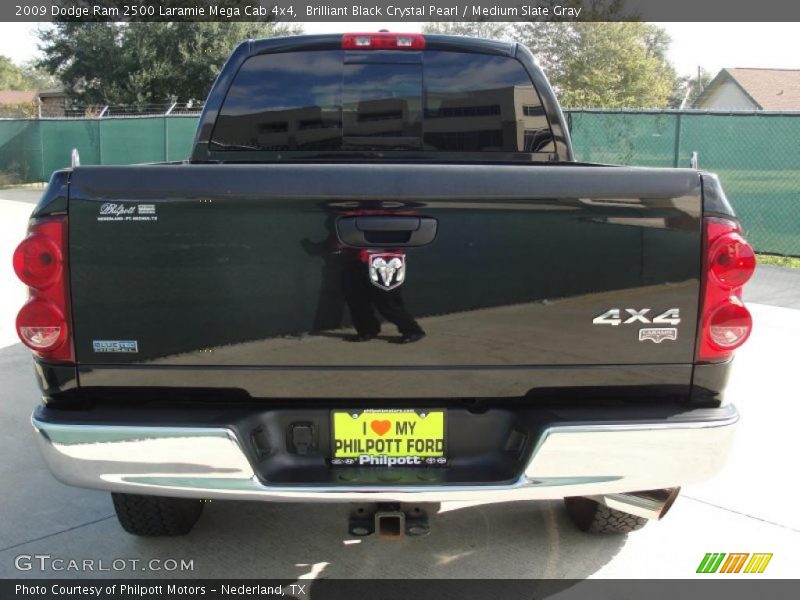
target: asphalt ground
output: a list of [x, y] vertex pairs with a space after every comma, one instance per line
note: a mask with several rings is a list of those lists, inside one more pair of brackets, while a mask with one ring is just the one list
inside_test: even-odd
[[[740, 408], [742, 418], [733, 450], [724, 470], [708, 483], [686, 487], [666, 518], [626, 537], [589, 536], [574, 529], [557, 501], [487, 505], [444, 503], [428, 537], [394, 542], [351, 538], [347, 533], [345, 505], [281, 504], [250, 502], [212, 502], [191, 534], [177, 539], [135, 538], [118, 527], [108, 493], [66, 487], [50, 476], [35, 447], [29, 418], [38, 396], [28, 351], [17, 342], [12, 321], [25, 296], [10, 267], [11, 252], [21, 237], [38, 190], [0, 190], [0, 432], [0, 578], [122, 577], [253, 578], [311, 579], [320, 578], [692, 578], [706, 552], [767, 552], [775, 555], [761, 577], [794, 578], [800, 574], [800, 512], [797, 508], [796, 425], [800, 420], [797, 386], [798, 351], [796, 341], [800, 335], [800, 271], [761, 266], [746, 290], [746, 298], [756, 321], [751, 339], [737, 354], [727, 397]], [[94, 560], [94, 570], [75, 571], [55, 569], [51, 559]], [[191, 561], [192, 570], [172, 571], [167, 559]], [[124, 570], [97, 571], [101, 559], [108, 568], [116, 558], [125, 560]], [[25, 558], [45, 555], [50, 559]]]

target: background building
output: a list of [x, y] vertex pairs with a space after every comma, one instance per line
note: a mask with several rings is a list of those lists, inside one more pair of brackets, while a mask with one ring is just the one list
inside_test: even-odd
[[800, 69], [766, 69], [744, 68], [727, 68], [721, 70], [713, 80], [709, 83], [693, 105], [694, 108], [713, 110], [754, 110], [787, 111], [800, 110]]

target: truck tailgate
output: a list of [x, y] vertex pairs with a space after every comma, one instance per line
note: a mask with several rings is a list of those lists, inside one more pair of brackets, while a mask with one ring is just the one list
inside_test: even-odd
[[[69, 206], [71, 290], [76, 352], [83, 374], [102, 370], [102, 366], [184, 367], [396, 369], [536, 367], [685, 366], [671, 383], [689, 384], [694, 350], [700, 271], [702, 195], [697, 171], [570, 165], [415, 165], [373, 164], [198, 164], [75, 168], [71, 176]], [[383, 322], [381, 338], [365, 343], [351, 343], [353, 302], [354, 277], [367, 279], [364, 251], [394, 250], [405, 255], [405, 279], [398, 289], [406, 308], [428, 335], [416, 344], [396, 344], [396, 327]], [[360, 250], [342, 242], [341, 220], [367, 216], [435, 219], [436, 237], [428, 244], [400, 249], [401, 238], [379, 236]], [[640, 338], [640, 329], [674, 328], [668, 339]], [[667, 326], [649, 322], [666, 313]]]

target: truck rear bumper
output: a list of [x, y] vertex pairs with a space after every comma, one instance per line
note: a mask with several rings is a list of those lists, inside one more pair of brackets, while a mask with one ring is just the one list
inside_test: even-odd
[[541, 432], [521, 475], [514, 481], [500, 485], [399, 484], [371, 485], [266, 484], [258, 475], [250, 454], [234, 427], [133, 426], [67, 422], [51, 419], [40, 409], [32, 418], [39, 447], [52, 473], [64, 484], [127, 493], [199, 498], [299, 502], [428, 502], [461, 501], [496, 502], [560, 498], [574, 496], [602, 496], [634, 491], [676, 487], [709, 478], [720, 469], [728, 453], [739, 415], [733, 405], [715, 409], [700, 409], [682, 413], [667, 420], [627, 422], [590, 421], [550, 424]]

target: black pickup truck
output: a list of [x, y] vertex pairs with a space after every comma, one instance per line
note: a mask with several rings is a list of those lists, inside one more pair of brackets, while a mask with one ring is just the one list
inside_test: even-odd
[[31, 218], [29, 233], [14, 255], [15, 270], [31, 292], [16, 321], [20, 337], [32, 350], [42, 401], [32, 416], [38, 444], [51, 471], [63, 483], [111, 491], [119, 520], [126, 531], [141, 535], [174, 535], [189, 532], [208, 499], [356, 503], [349, 529], [355, 535], [422, 535], [430, 529], [422, 507], [448, 500], [496, 502], [563, 498], [575, 523], [585, 531], [626, 532], [664, 515], [683, 485], [711, 477], [725, 459], [739, 415], [722, 397], [733, 352], [749, 335], [752, 323], [740, 294], [756, 263], [716, 176], [691, 169], [628, 168], [574, 162], [567, 126], [552, 89], [528, 49], [518, 44], [447, 36], [380, 33], [308, 36], [242, 42], [225, 65], [208, 96], [188, 162], [129, 166], [82, 166], [56, 172]]

